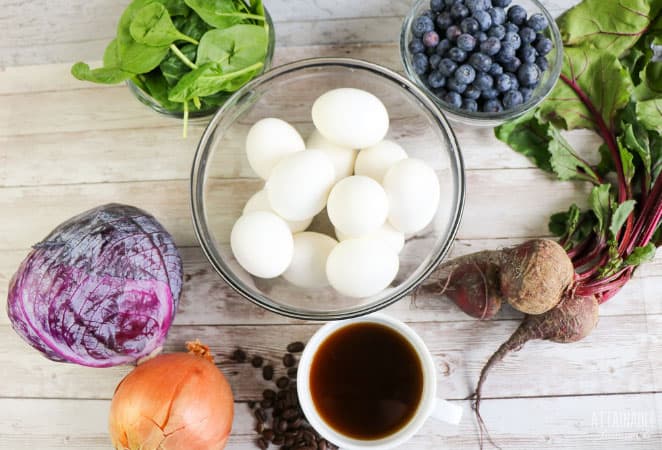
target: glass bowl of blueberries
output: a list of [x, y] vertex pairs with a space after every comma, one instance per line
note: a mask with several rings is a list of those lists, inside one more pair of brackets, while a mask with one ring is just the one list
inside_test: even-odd
[[538, 0], [442, 0], [417, 0], [403, 23], [400, 40], [401, 56], [407, 76], [438, 104], [453, 121], [476, 126], [496, 126], [530, 111], [550, 93], [559, 77], [563, 61], [562, 40], [554, 19]]

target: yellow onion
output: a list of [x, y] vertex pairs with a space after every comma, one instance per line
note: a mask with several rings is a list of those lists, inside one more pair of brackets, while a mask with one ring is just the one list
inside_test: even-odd
[[231, 430], [234, 411], [233, 395], [228, 381], [215, 365], [207, 347], [197, 342], [187, 344], [190, 352], [159, 355], [139, 365], [120, 382], [112, 399], [109, 422], [111, 439], [115, 448], [123, 450], [220, 450], [224, 448]]

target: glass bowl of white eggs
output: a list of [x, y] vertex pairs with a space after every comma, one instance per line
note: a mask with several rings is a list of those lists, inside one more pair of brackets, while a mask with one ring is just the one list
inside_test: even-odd
[[439, 107], [413, 83], [389, 69], [366, 61], [344, 58], [314, 58], [280, 66], [254, 79], [235, 93], [215, 114], [201, 137], [194, 159], [191, 181], [192, 208], [195, 232], [203, 250], [216, 272], [240, 295], [263, 308], [290, 317], [308, 320], [333, 320], [351, 318], [377, 311], [407, 296], [433, 271], [450, 249], [460, 223], [464, 203], [465, 183], [462, 157], [455, 136]]

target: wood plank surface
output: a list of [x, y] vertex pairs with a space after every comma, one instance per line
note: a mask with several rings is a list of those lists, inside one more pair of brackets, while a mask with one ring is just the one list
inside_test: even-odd
[[[539, 449], [570, 449], [649, 450], [658, 449], [662, 438], [662, 426], [658, 412], [662, 407], [662, 394], [646, 394], [591, 396], [572, 398], [505, 399], [485, 400], [482, 406], [482, 414], [491, 431], [492, 438], [504, 449], [524, 450]], [[106, 422], [109, 400], [74, 400], [0, 399], [0, 447], [13, 450], [56, 449], [106, 450], [110, 448]], [[412, 440], [399, 448], [405, 450], [478, 449], [477, 431], [472, 419], [469, 401], [461, 401], [464, 411], [464, 420], [457, 428], [429, 420]], [[232, 435], [227, 448], [235, 450], [254, 450], [253, 419], [245, 404], [236, 404]], [[26, 442], [25, 435], [30, 435], [32, 441]]]

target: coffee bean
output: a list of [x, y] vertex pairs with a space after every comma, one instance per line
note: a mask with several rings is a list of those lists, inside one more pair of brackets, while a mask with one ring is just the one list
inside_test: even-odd
[[327, 450], [327, 444], [325, 440], [320, 440], [318, 445], [318, 449], [321, 450]]
[[298, 368], [296, 367], [290, 367], [287, 372], [288, 376], [291, 378], [296, 379], [298, 371]]
[[280, 400], [284, 400], [286, 398], [288, 391], [284, 390], [279, 390], [277, 394], [277, 398]]
[[277, 379], [276, 384], [280, 389], [284, 389], [288, 387], [290, 382], [290, 378], [284, 376]]
[[303, 433], [303, 437], [304, 439], [307, 443], [311, 443], [316, 441], [315, 436], [312, 432], [308, 431], [304, 431]]
[[267, 450], [268, 446], [267, 442], [263, 439], [261, 438], [257, 440], [257, 445], [260, 450]]
[[255, 431], [259, 434], [261, 434], [265, 427], [263, 422], [258, 421], [255, 426]]
[[305, 346], [303, 342], [297, 341], [298, 342], [293, 342], [288, 345], [287, 347], [287, 351], [291, 353], [299, 353], [303, 351]]
[[283, 432], [284, 432], [287, 430], [288, 426], [288, 422], [285, 420], [280, 420], [278, 423], [277, 427], [278, 431]]
[[273, 430], [271, 429], [265, 429], [262, 433], [263, 438], [268, 441], [273, 441], [275, 434]]
[[299, 438], [299, 433], [296, 431], [287, 431], [283, 434], [287, 437], [289, 438], [296, 439], [298, 436]]
[[248, 406], [250, 409], [254, 409], [256, 405], [256, 402], [251, 400], [252, 401], [248, 401]]
[[242, 363], [246, 361], [247, 356], [245, 352], [241, 349], [236, 349], [233, 353], [231, 359], [237, 362]]
[[290, 353], [288, 353], [283, 356], [283, 365], [288, 368], [290, 368], [295, 365], [296, 361], [295, 357]]
[[263, 392], [263, 399], [272, 400], [274, 400], [275, 399], [277, 395], [275, 391], [271, 389], [265, 389]]
[[290, 447], [293, 445], [294, 445], [295, 441], [294, 438], [290, 437], [286, 437], [284, 443], [285, 446]]
[[274, 405], [274, 401], [271, 399], [264, 399], [260, 402], [260, 406], [264, 409], [269, 409], [273, 407]]
[[255, 411], [255, 416], [258, 421], [263, 423], [266, 422], [266, 415], [264, 410], [260, 408], [257, 408]]
[[300, 419], [297, 419], [288, 424], [288, 429], [293, 430], [297, 430], [301, 427], [303, 423], [302, 419], [298, 418]]
[[273, 366], [269, 365], [263, 367], [263, 372], [262, 370], [263, 377], [265, 380], [269, 380], [273, 379], [274, 371], [274, 370]]
[[264, 361], [262, 357], [255, 355], [251, 360], [251, 365], [256, 368], [258, 368], [262, 366], [263, 362]]
[[281, 445], [283, 444], [285, 439], [283, 435], [281, 434], [277, 434], [272, 441], [275, 445]]
[[290, 407], [283, 411], [282, 416], [285, 419], [289, 421], [293, 421], [299, 417], [299, 412], [294, 408]]

